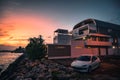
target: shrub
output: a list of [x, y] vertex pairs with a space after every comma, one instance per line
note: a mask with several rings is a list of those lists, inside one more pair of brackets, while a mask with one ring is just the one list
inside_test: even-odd
[[33, 38], [29, 38], [29, 43], [26, 47], [25, 50], [26, 48], [26, 53], [29, 58], [32, 59], [40, 59], [44, 57], [45, 57], [46, 51], [46, 45], [44, 43], [44, 39], [43, 41], [41, 34], [38, 38], [34, 37]]

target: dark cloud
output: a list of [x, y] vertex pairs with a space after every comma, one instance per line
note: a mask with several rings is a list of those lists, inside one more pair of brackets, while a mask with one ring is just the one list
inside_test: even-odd
[[[94, 18], [106, 21], [109, 21], [115, 17], [119, 14], [120, 14], [120, 0], [1, 0], [0, 1], [2, 1], [1, 10], [2, 14], [5, 14], [0, 16], [2, 17], [6, 17], [11, 12], [17, 12], [21, 13], [22, 12], [24, 13], [25, 11], [29, 13], [33, 13], [44, 14], [49, 16], [59, 21], [64, 24], [74, 24], [73, 20], [76, 22], [74, 23], [78, 22], [81, 20], [88, 18]], [[115, 22], [114, 20], [113, 22]]]
[[12, 50], [16, 49], [16, 46], [3, 45], [0, 44], [0, 50]]
[[13, 37], [9, 37], [9, 39], [13, 39]]
[[9, 36], [9, 31], [14, 30], [14, 26], [11, 25], [7, 23], [0, 23], [0, 38]]
[[10, 36], [8, 40], [13, 41], [28, 41], [28, 39], [24, 38], [20, 39], [22, 38], [16, 38], [12, 36], [11, 37]]
[[8, 31], [6, 31], [0, 28], [0, 37], [2, 37], [9, 36]]
[[10, 38], [12, 39], [8, 38], [12, 41], [27, 41], [29, 39], [18, 39]]
[[3, 21], [3, 23], [1, 20], [0, 25], [0, 29], [4, 29], [3, 30], [5, 29], [10, 30], [14, 30], [14, 25], [13, 27], [14, 24]]
[[0, 0], [0, 19], [7, 17], [9, 14], [9, 13], [13, 12], [16, 8], [19, 8], [17, 6], [20, 4], [15, 1], [17, 0]]

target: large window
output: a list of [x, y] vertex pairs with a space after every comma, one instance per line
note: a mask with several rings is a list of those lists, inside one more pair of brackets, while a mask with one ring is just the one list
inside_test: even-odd
[[96, 30], [90, 30], [90, 33], [96, 33]]
[[88, 30], [88, 26], [85, 26], [81, 29], [79, 29], [79, 35], [83, 34]]
[[105, 41], [105, 42], [109, 41], [109, 38], [101, 37], [100, 38], [99, 36], [98, 41]]
[[96, 41], [96, 37], [94, 36], [92, 37], [91, 37], [93, 41]]
[[85, 31], [83, 30], [88, 30], [88, 26], [85, 26], [81, 29], [79, 30]]
[[79, 35], [83, 34], [83, 31], [79, 30]]

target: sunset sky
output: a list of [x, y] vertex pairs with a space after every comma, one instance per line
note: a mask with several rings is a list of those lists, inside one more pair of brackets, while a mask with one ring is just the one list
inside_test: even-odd
[[70, 31], [71, 31], [74, 25], [83, 20], [89, 18], [93, 18], [109, 22], [117, 24], [120, 24], [120, 0], [0, 0], [0, 46], [21, 46], [25, 47], [26, 46], [28, 42], [28, 38], [33, 37], [38, 37], [38, 35], [42, 35], [45, 40], [45, 43], [52, 43], [53, 36], [53, 32], [58, 28], [67, 29]]

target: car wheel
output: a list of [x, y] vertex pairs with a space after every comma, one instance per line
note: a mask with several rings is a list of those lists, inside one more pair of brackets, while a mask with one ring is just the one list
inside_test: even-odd
[[89, 74], [92, 70], [91, 66], [89, 66], [88, 68], [88, 72]]

